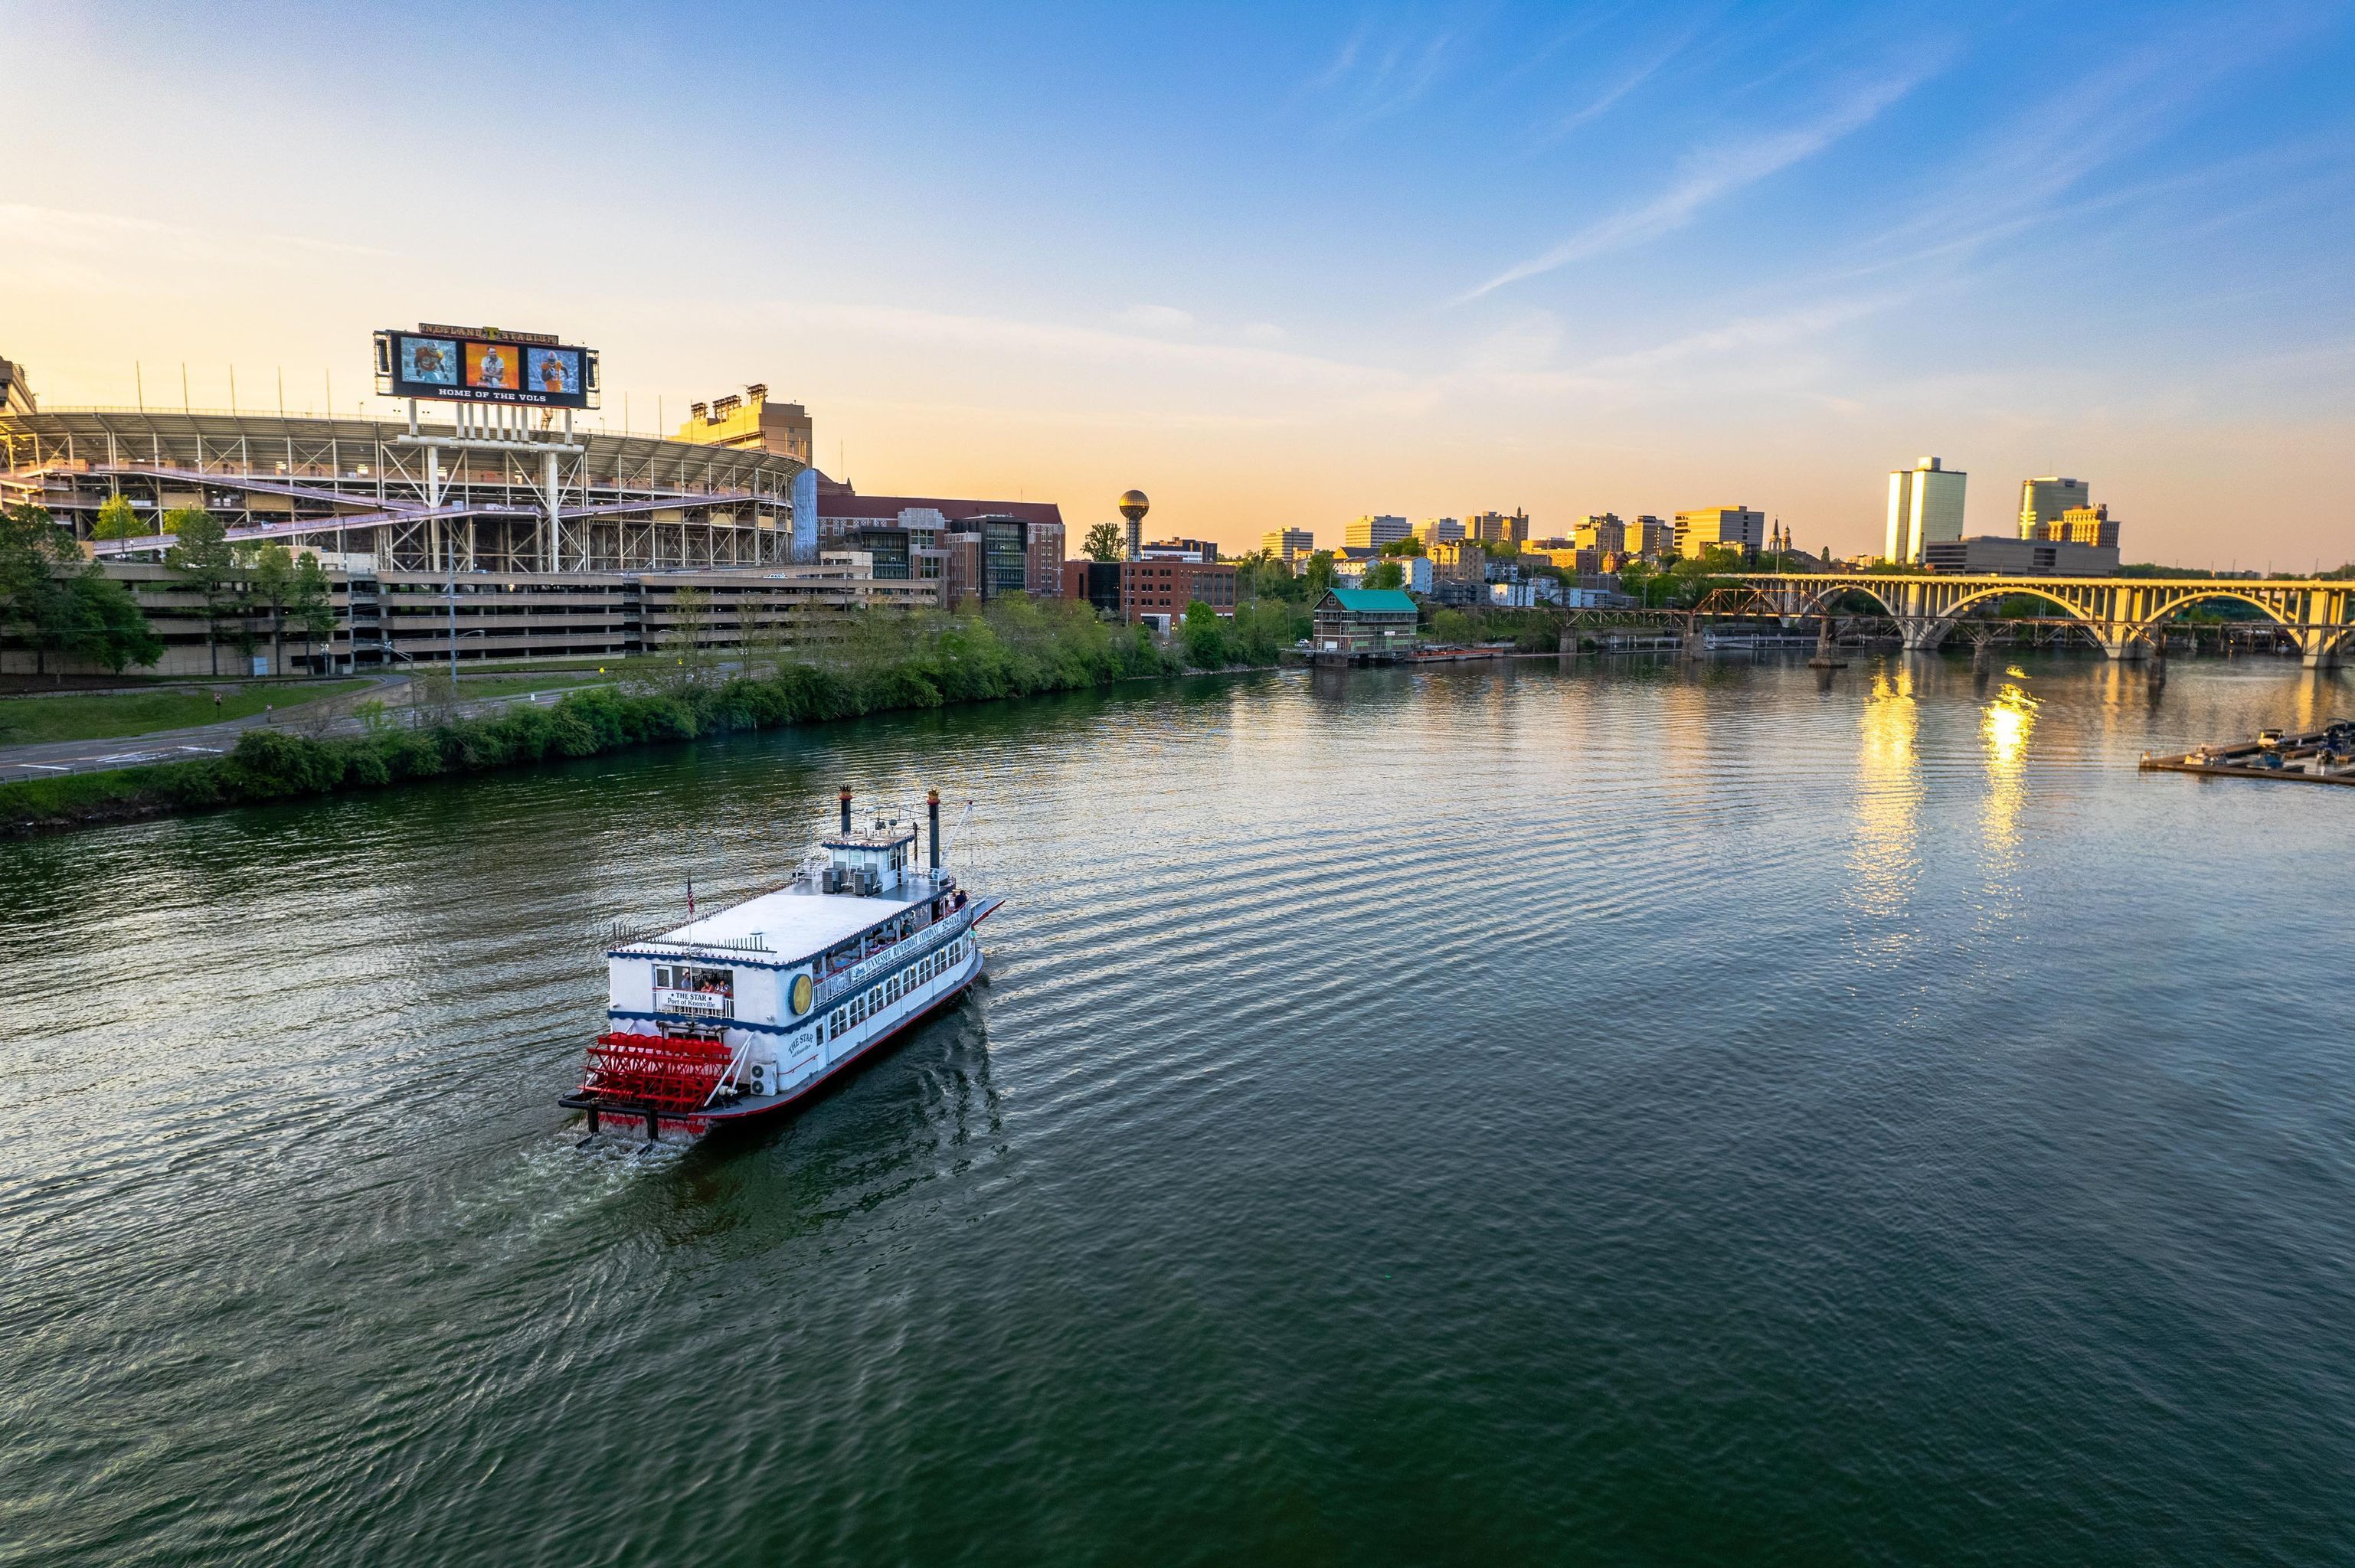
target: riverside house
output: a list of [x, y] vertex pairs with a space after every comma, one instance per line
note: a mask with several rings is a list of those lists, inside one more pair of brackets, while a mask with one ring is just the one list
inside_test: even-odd
[[1312, 652], [1316, 662], [1387, 661], [1410, 655], [1417, 644], [1418, 610], [1413, 599], [1401, 590], [1332, 588], [1318, 600], [1313, 613]]

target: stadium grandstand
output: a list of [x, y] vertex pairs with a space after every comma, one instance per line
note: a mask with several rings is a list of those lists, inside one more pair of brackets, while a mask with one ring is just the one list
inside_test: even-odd
[[[724, 442], [572, 430], [546, 412], [517, 408], [426, 405], [443, 423], [213, 411], [37, 407], [18, 366], [0, 361], [0, 503], [39, 504], [136, 592], [168, 650], [159, 673], [204, 673], [218, 638], [186, 585], [164, 564], [168, 513], [199, 507], [221, 521], [233, 545], [280, 543], [315, 555], [333, 580], [338, 628], [334, 639], [288, 658], [288, 669], [344, 670], [453, 659], [621, 657], [657, 646], [683, 623], [670, 609], [681, 590], [696, 590], [685, 620], [710, 647], [727, 649], [755, 634], [799, 641], [858, 606], [940, 604], [943, 584], [877, 575], [868, 552], [820, 545], [815, 474], [804, 457], [741, 440]], [[100, 508], [120, 496], [142, 522], [134, 537], [97, 538]]]

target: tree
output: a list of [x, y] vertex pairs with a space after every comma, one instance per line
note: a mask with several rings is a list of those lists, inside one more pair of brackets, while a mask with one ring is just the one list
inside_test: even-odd
[[118, 673], [131, 663], [153, 664], [164, 652], [136, 600], [123, 583], [107, 577], [97, 562], [83, 557], [69, 533], [43, 508], [26, 504], [0, 514], [0, 626], [15, 625], [36, 652], [37, 673], [47, 673], [48, 656], [88, 659]]
[[1270, 598], [1239, 604], [1228, 632], [1229, 653], [1256, 666], [1276, 663], [1284, 647], [1310, 633], [1310, 619], [1284, 599]]
[[1393, 541], [1381, 546], [1380, 552], [1381, 556], [1391, 557], [1422, 557], [1427, 555], [1425, 544], [1421, 538], [1411, 536], [1404, 539]]
[[715, 662], [709, 646], [710, 615], [709, 595], [700, 588], [684, 588], [672, 596], [670, 627], [662, 637], [660, 650], [673, 661], [662, 673], [686, 685], [700, 684]]
[[71, 580], [72, 632], [61, 652], [90, 659], [118, 675], [129, 665], [149, 666], [157, 662], [165, 648], [160, 638], [155, 634], [141, 606], [124, 583], [106, 577], [94, 562]]
[[1432, 617], [1431, 630], [1433, 639], [1443, 644], [1467, 645], [1476, 640], [1476, 629], [1471, 617], [1459, 609], [1447, 608], [1437, 610]]
[[1217, 615], [1206, 602], [1197, 599], [1188, 604], [1181, 623], [1184, 653], [1188, 662], [1202, 669], [1217, 669], [1228, 662], [1227, 638]]
[[203, 607], [211, 673], [218, 676], [218, 651], [221, 623], [234, 609], [241, 609], [242, 569], [233, 548], [226, 542], [226, 531], [220, 522], [200, 507], [169, 510], [162, 521], [164, 531], [176, 536], [165, 553], [165, 565], [197, 590]]
[[1329, 551], [1318, 551], [1312, 555], [1303, 576], [1308, 591], [1305, 597], [1312, 601], [1318, 599], [1332, 588], [1335, 580], [1333, 554]]
[[144, 535], [147, 530], [125, 498], [118, 493], [110, 497], [101, 507], [92, 525], [91, 535], [94, 539], [106, 540], [129, 539]]
[[1092, 525], [1085, 536], [1082, 547], [1087, 557], [1101, 564], [1120, 561], [1124, 554], [1124, 538], [1119, 524], [1105, 521]]
[[251, 556], [246, 582], [250, 602], [268, 615], [272, 652], [271, 673], [283, 674], [283, 636], [287, 605], [293, 588], [295, 572], [290, 550], [281, 543], [263, 544]]
[[1365, 575], [1362, 585], [1369, 589], [1395, 589], [1402, 587], [1404, 579], [1404, 567], [1395, 559], [1386, 559], [1375, 564]]
[[302, 631], [307, 647], [332, 641], [337, 620], [333, 600], [333, 583], [314, 552], [305, 552], [297, 563], [295, 577], [286, 612]]

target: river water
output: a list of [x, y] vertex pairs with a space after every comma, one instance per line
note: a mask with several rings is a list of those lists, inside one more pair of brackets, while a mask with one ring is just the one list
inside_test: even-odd
[[[2321, 1563], [2355, 1557], [2355, 1094], [2346, 895], [2355, 791], [2137, 774], [2137, 754], [2355, 711], [2349, 685], [2266, 662], [2177, 662], [2167, 683], [2088, 659], [2040, 657], [1976, 678], [1966, 661], [1867, 661], [1825, 683], [1796, 662], [1551, 662], [1175, 683], [702, 743], [493, 779], [0, 845], [0, 1561], [32, 1563], [1331, 1562]], [[991, 924], [992, 983], [782, 1129], [645, 1160], [581, 1149], [555, 1107], [602, 1013], [598, 921], [680, 915], [687, 876], [707, 906], [757, 888], [823, 827], [839, 782], [869, 802], [978, 801], [953, 855], [1010, 904]]]

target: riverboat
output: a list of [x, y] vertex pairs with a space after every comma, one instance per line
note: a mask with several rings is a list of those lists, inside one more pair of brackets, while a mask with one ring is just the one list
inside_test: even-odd
[[956, 1001], [985, 971], [977, 927], [1004, 900], [974, 896], [943, 869], [938, 792], [928, 791], [929, 859], [916, 865], [919, 831], [914, 822], [879, 815], [868, 831], [853, 831], [851, 792], [840, 792], [840, 829], [786, 885], [655, 936], [610, 948], [608, 1025], [589, 1051], [583, 1084], [559, 1103], [585, 1114], [588, 1130], [677, 1142], [788, 1111], [873, 1055], [880, 1044]]

